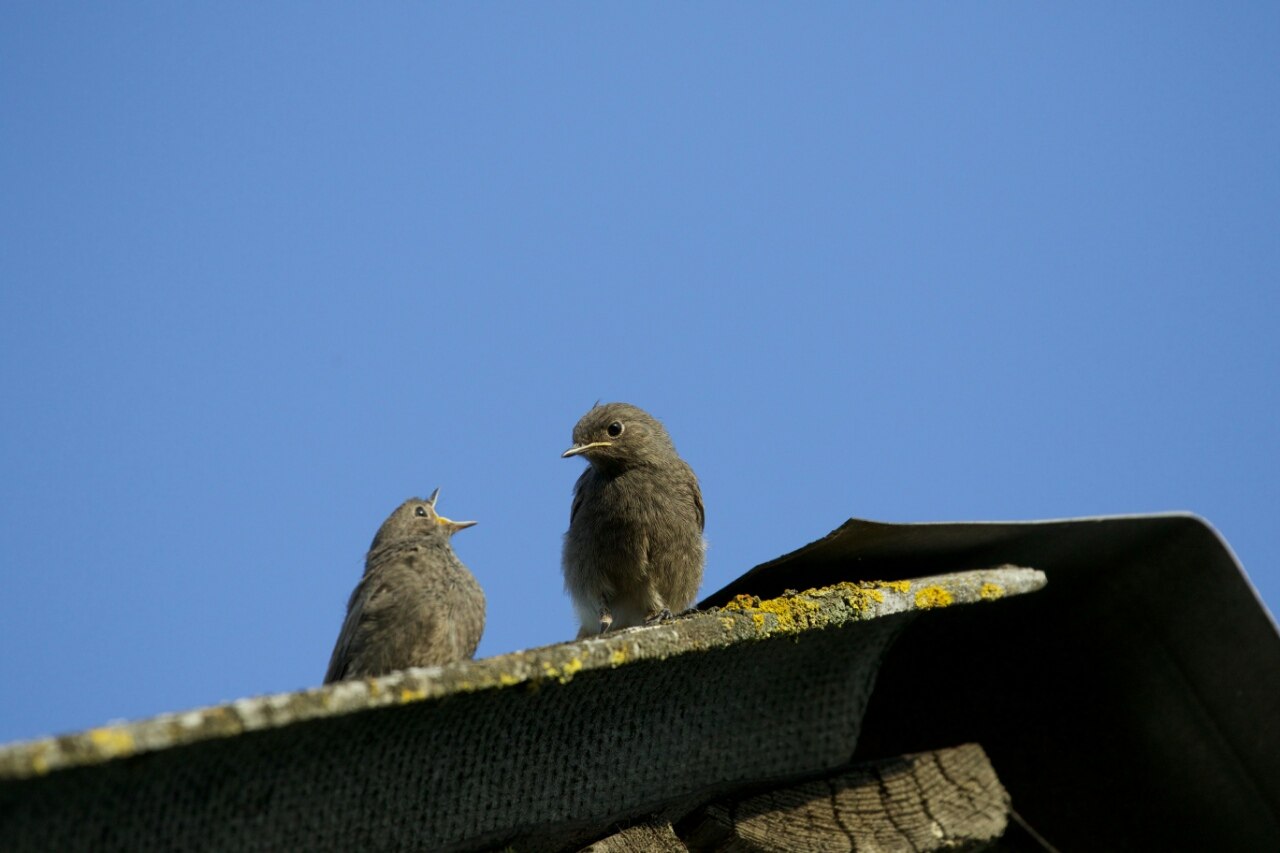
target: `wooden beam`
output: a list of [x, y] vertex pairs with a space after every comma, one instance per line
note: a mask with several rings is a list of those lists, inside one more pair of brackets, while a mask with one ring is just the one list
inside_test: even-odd
[[670, 822], [662, 819], [656, 819], [652, 821], [636, 824], [581, 849], [580, 853], [688, 853], [688, 848], [675, 833]]
[[812, 781], [742, 798], [726, 798], [702, 807], [680, 824], [690, 852], [771, 853], [775, 851], [889, 851], [980, 850], [1002, 835], [1008, 820], [1010, 799], [980, 746], [969, 745], [859, 764], [826, 779]]

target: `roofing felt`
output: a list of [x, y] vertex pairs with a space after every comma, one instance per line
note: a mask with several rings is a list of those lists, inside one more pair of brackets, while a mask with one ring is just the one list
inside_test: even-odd
[[1040, 588], [1044, 576], [1031, 569], [1004, 567], [903, 582], [839, 583], [782, 598], [736, 597], [720, 609], [574, 643], [266, 697], [0, 748], [0, 848], [7, 850], [330, 849], [479, 849], [516, 843], [520, 849], [560, 849], [599, 834], [617, 821], [770, 780], [788, 780], [848, 764], [883, 652], [915, 614], [999, 601]]

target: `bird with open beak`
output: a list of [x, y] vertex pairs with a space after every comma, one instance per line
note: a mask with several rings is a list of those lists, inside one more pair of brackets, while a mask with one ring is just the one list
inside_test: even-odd
[[578, 422], [573, 431], [573, 444], [562, 457], [582, 456], [590, 464], [575, 484], [569, 527], [564, 540], [562, 565], [566, 587], [580, 622], [579, 638], [608, 630], [651, 623], [691, 607], [701, 582], [705, 558], [704, 525], [705, 517], [700, 487], [692, 469], [678, 454], [665, 428], [655, 417], [628, 403], [596, 404]]
[[436, 513], [439, 488], [428, 499], [412, 498], [401, 504], [379, 528], [367, 553], [364, 573], [349, 599], [347, 613], [331, 657], [324, 682], [381, 675], [404, 668], [437, 665], [473, 657], [483, 632], [485, 617], [485, 596], [474, 576], [456, 556], [449, 541], [454, 533], [477, 523], [473, 521], [453, 521]]

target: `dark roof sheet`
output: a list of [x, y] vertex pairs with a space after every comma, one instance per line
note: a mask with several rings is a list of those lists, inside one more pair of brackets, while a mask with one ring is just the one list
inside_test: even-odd
[[909, 632], [889, 652], [868, 711], [858, 753], [872, 758], [967, 742], [981, 742], [1020, 814], [1060, 849], [1151, 849], [1280, 850], [1280, 633], [1227, 544], [1202, 518], [1177, 514], [1017, 523], [886, 524], [853, 519], [824, 538], [751, 571], [703, 602], [717, 604], [743, 591], [767, 597], [784, 588], [821, 584], [834, 577], [908, 578], [922, 569], [952, 571], [1007, 562], [1038, 567], [1050, 579], [1045, 591], [1008, 608], [949, 612]]

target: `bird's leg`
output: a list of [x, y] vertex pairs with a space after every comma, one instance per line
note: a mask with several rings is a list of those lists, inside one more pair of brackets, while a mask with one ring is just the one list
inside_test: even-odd
[[651, 585], [647, 591], [646, 612], [645, 625], [652, 625], [672, 619], [673, 615], [661, 594]]
[[602, 600], [599, 609], [599, 632], [603, 635], [611, 626], [613, 621], [613, 617], [607, 602]]
[[673, 619], [674, 617], [670, 609], [664, 606], [662, 608], [646, 617], [645, 624], [650, 625], [655, 624]]

